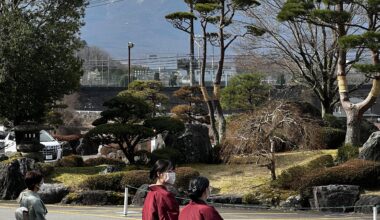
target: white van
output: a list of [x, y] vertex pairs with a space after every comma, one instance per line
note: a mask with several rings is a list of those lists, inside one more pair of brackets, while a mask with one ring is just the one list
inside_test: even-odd
[[[45, 160], [52, 160], [61, 159], [62, 157], [62, 148], [61, 144], [50, 135], [47, 131], [41, 129], [40, 134], [40, 143], [45, 146], [42, 150], [43, 155]], [[4, 153], [11, 152], [17, 152], [15, 139], [14, 132], [10, 132], [6, 137], [4, 140]]]

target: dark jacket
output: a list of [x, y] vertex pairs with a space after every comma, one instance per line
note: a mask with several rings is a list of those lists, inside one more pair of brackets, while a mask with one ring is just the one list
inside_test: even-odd
[[159, 185], [149, 185], [149, 191], [146, 198], [145, 197], [144, 206], [142, 212], [142, 220], [178, 220], [179, 210], [179, 205], [176, 200], [173, 194], [167, 190], [165, 186]]
[[191, 200], [190, 203], [183, 208], [179, 216], [179, 220], [223, 220], [223, 219], [214, 207], [210, 206], [205, 202], [201, 200], [199, 201], [195, 201]]

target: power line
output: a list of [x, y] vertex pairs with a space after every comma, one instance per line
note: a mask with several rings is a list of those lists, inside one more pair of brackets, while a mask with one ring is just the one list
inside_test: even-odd
[[89, 8], [93, 8], [107, 5], [123, 1], [125, 0], [99, 0], [96, 2], [92, 1], [92, 3], [90, 0], [90, 4], [86, 7], [89, 9]]

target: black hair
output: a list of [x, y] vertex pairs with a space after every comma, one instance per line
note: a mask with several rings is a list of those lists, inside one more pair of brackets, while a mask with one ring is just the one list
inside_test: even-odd
[[175, 166], [171, 161], [167, 160], [159, 159], [161, 160], [157, 160], [150, 171], [150, 176], [149, 176], [151, 180], [155, 180], [157, 177], [157, 173], [161, 173], [159, 174], [166, 172], [170, 170], [174, 170], [175, 168]]
[[26, 173], [24, 180], [26, 185], [29, 190], [33, 190], [35, 186], [42, 182], [43, 176], [40, 172], [36, 171], [30, 171]]
[[209, 181], [206, 177], [200, 176], [195, 178], [194, 178], [190, 181], [189, 188], [188, 190], [190, 199], [195, 200], [199, 200], [200, 198], [208, 187], [209, 187]]

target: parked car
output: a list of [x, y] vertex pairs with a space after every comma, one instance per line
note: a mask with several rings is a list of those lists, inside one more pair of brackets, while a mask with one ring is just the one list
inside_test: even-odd
[[[42, 150], [43, 155], [45, 160], [52, 160], [61, 159], [62, 157], [62, 149], [61, 144], [50, 135], [47, 131], [41, 129], [40, 134], [40, 143], [45, 146]], [[15, 139], [14, 132], [9, 132], [7, 136], [5, 137], [4, 142], [4, 151], [5, 153], [10, 152], [17, 152], [16, 144]]]

